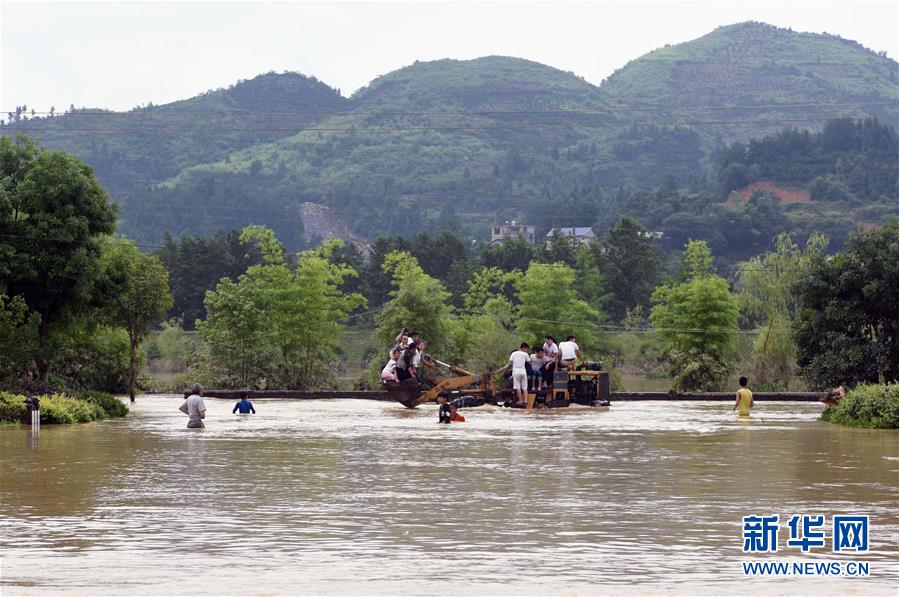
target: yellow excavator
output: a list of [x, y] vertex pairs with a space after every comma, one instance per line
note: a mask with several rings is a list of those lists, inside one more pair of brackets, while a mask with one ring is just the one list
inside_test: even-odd
[[[426, 354], [423, 360], [427, 389], [423, 389], [415, 378], [402, 382], [385, 384], [386, 391], [395, 400], [408, 408], [414, 408], [420, 404], [437, 401], [438, 396], [442, 395], [449, 399], [463, 395], [478, 398], [477, 403], [490, 403], [511, 406], [514, 401], [514, 392], [508, 388], [497, 390], [495, 379], [495, 371], [491, 368], [483, 374], [477, 374], [438, 360]], [[534, 407], [545, 408], [555, 408], [576, 405], [595, 407], [609, 407], [610, 392], [609, 373], [602, 370], [602, 362], [586, 362], [574, 370], [556, 372], [553, 376], [552, 385], [547, 389], [529, 393], [527, 404], [518, 406], [529, 410]], [[454, 376], [438, 375], [435, 371], [438, 366], [448, 369]]]
[[[442, 393], [448, 394], [456, 390], [470, 386], [476, 386], [465, 390], [465, 394], [478, 396], [487, 401], [493, 401], [496, 391], [493, 371], [489, 370], [483, 374], [472, 373], [461, 368], [438, 360], [427, 354], [422, 361], [428, 373], [425, 377], [429, 386], [426, 390], [413, 378], [399, 383], [385, 383], [385, 389], [392, 398], [408, 408], [414, 408], [420, 404], [437, 401], [438, 396]], [[436, 366], [440, 366], [452, 372], [456, 376], [443, 376], [435, 373]]]

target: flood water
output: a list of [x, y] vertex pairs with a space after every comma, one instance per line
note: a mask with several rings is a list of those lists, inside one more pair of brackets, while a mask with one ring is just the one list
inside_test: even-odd
[[[207, 398], [207, 429], [188, 431], [178, 396], [142, 396], [127, 418], [77, 426], [44, 426], [36, 439], [28, 428], [0, 428], [2, 547], [0, 578], [2, 594], [468, 594], [565, 595], [671, 593], [897, 595], [899, 573], [899, 432], [847, 429], [816, 421], [821, 406], [807, 403], [757, 403], [750, 421], [737, 420], [726, 403], [616, 403], [607, 411], [532, 413], [503, 410], [466, 409], [467, 423], [439, 426], [433, 405], [410, 411], [390, 403], [367, 401], [255, 401], [258, 415], [231, 415], [232, 402]], [[871, 551], [863, 556], [830, 553], [831, 544], [807, 554], [786, 546], [786, 518], [805, 513], [832, 515], [869, 513]], [[739, 562], [753, 560], [871, 562], [868, 578], [744, 577]], [[780, 514], [780, 552], [763, 556], [743, 555], [741, 517], [754, 514]]]

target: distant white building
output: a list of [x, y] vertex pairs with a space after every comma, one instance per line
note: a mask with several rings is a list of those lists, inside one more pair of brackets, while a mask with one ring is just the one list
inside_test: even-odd
[[557, 233], [561, 236], [566, 236], [570, 237], [574, 246], [581, 246], [597, 239], [591, 227], [565, 227], [556, 229], [547, 232], [545, 239], [548, 247], [551, 241]]
[[643, 237], [652, 240], [656, 240], [656, 241], [664, 239], [664, 233], [660, 231], [644, 231], [639, 234]]
[[528, 245], [536, 245], [536, 226], [532, 226], [520, 224], [516, 221], [512, 220], [499, 225], [492, 226], [490, 245], [500, 244], [506, 240], [518, 237], [522, 238]]

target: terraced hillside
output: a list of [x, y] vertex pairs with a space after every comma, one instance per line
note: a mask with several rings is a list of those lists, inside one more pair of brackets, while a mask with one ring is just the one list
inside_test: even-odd
[[[818, 129], [831, 117], [872, 115], [894, 123], [899, 111], [899, 63], [836, 36], [799, 33], [759, 23], [743, 23], [720, 28], [697, 40], [656, 50], [625, 65], [598, 87], [573, 74], [518, 58], [494, 56], [465, 61], [418, 62], [378, 78], [347, 100], [315, 80], [296, 75], [271, 75], [179, 104], [151, 109], [165, 126], [145, 115], [95, 118], [112, 129], [139, 121], [147, 130], [162, 126], [179, 129], [179, 134], [146, 131], [44, 133], [45, 145], [73, 150], [94, 166], [125, 208], [122, 232], [150, 243], [166, 231], [202, 233], [252, 222], [271, 224], [291, 246], [302, 246], [301, 203], [324, 204], [353, 231], [365, 237], [447, 227], [480, 237], [494, 220], [525, 216], [544, 230], [555, 225], [590, 225], [605, 196], [621, 185], [650, 189], [671, 178], [681, 185], [714, 174], [717, 155], [726, 144], [770, 134], [790, 126]], [[174, 116], [186, 110], [217, 112], [251, 111], [260, 115]], [[33, 121], [4, 127], [3, 132], [42, 125]], [[65, 127], [75, 116], [52, 119], [50, 126]], [[194, 126], [178, 125], [183, 117]], [[557, 214], [564, 205], [567, 220]]]

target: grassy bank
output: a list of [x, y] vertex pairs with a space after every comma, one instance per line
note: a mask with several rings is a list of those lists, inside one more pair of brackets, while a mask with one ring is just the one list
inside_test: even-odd
[[834, 406], [825, 410], [822, 414], [821, 419], [837, 424], [856, 427], [884, 429], [899, 429], [899, 383], [883, 385], [861, 385], [848, 392], [845, 397]]
[[[41, 424], [72, 424], [123, 416], [128, 413], [128, 408], [122, 401], [107, 393], [91, 391], [82, 391], [76, 397], [57, 393], [40, 397]], [[0, 422], [15, 423], [29, 423], [25, 395], [5, 392], [0, 392]]]

